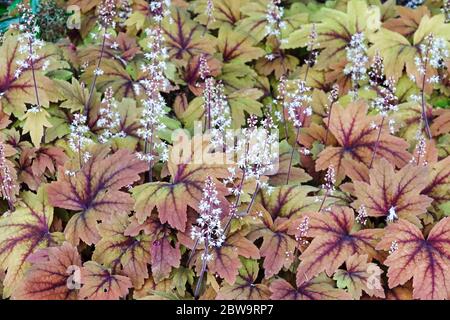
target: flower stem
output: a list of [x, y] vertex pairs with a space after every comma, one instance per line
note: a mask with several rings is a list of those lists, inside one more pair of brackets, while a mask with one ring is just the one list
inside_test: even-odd
[[330, 123], [332, 112], [332, 108], [334, 104], [334, 100], [330, 105], [329, 114], [328, 112], [327, 126], [325, 139], [324, 144], [326, 146], [328, 140], [329, 130]]
[[[289, 184], [290, 176], [291, 174], [291, 170], [293, 159], [295, 148], [293, 145], [291, 152], [290, 160], [288, 170], [286, 184]], [[297, 128], [295, 143], [295, 147], [297, 144], [297, 143], [300, 131], [300, 127]]]
[[382, 118], [380, 126], [378, 133], [377, 138], [375, 145], [374, 150], [372, 154], [371, 161], [369, 167], [370, 170], [372, 167], [375, 156], [378, 150], [379, 144], [380, 139], [381, 135], [382, 128], [385, 120], [385, 116], [382, 116]]
[[95, 87], [98, 75], [98, 73], [104, 53], [105, 47], [106, 37], [107, 31], [105, 27], [103, 36], [101, 49], [99, 58], [96, 69], [94, 69], [94, 77], [90, 87], [88, 99], [85, 105], [84, 114], [87, 118], [89, 114], [89, 110]]
[[206, 271], [207, 266], [208, 250], [208, 238], [206, 238], [205, 241], [205, 251], [202, 258], [202, 266], [200, 274], [196, 287], [194, 294], [194, 296], [195, 300], [198, 300], [199, 296], [199, 294], [204, 275]]

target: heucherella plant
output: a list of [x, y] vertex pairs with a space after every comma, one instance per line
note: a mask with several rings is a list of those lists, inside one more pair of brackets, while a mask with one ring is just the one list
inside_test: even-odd
[[164, 46], [164, 41], [161, 27], [155, 26], [146, 30], [146, 34], [149, 40], [148, 45], [148, 52], [144, 55], [149, 63], [141, 65], [141, 69], [147, 76], [139, 82], [144, 87], [145, 97], [142, 101], [143, 109], [140, 122], [142, 127], [138, 129], [137, 133], [144, 141], [144, 148], [143, 153], [138, 154], [140, 159], [148, 162], [149, 166], [148, 180], [152, 182], [153, 176], [153, 166], [155, 162], [155, 154], [158, 154], [163, 162], [168, 160], [168, 150], [165, 142], [156, 138], [157, 132], [166, 128], [163, 119], [166, 114], [166, 102], [160, 91], [167, 90], [169, 83], [164, 73], [166, 68], [167, 50]]
[[207, 267], [207, 262], [214, 258], [209, 252], [210, 248], [220, 248], [223, 244], [225, 240], [225, 235], [224, 230], [221, 225], [222, 210], [220, 206], [221, 204], [218, 198], [218, 194], [214, 182], [210, 176], [207, 176], [203, 190], [203, 195], [199, 205], [200, 214], [197, 220], [197, 226], [194, 226], [191, 231], [191, 238], [196, 241], [196, 247], [198, 243], [204, 245], [204, 251], [202, 255], [202, 265], [197, 285], [195, 290], [194, 297], [198, 298], [202, 281]]
[[381, 115], [381, 121], [379, 125], [374, 122], [373, 127], [378, 130], [377, 138], [368, 169], [372, 168], [373, 162], [378, 151], [381, 134], [381, 132], [387, 120], [388, 127], [391, 134], [395, 133], [395, 119], [388, 119], [388, 113], [398, 111], [398, 99], [395, 94], [395, 84], [392, 79], [385, 79], [384, 72], [384, 67], [383, 60], [378, 51], [372, 61], [372, 67], [368, 74], [369, 80], [369, 84], [377, 94], [376, 98], [372, 101], [371, 106], [374, 109]]
[[419, 54], [415, 58], [415, 64], [419, 74], [421, 83], [420, 90], [420, 97], [414, 96], [414, 100], [420, 103], [422, 111], [422, 118], [424, 129], [429, 139], [431, 139], [432, 135], [427, 115], [426, 114], [426, 105], [425, 86], [428, 84], [436, 84], [440, 82], [440, 79], [437, 70], [446, 67], [445, 62], [449, 57], [449, 51], [446, 39], [436, 37], [431, 33], [424, 39], [424, 43], [421, 44], [419, 48]]
[[[5, 31], [0, 40], [0, 292], [3, 299], [64, 300], [153, 300], [157, 299], [192, 300], [351, 300], [395, 299], [449, 300], [450, 230], [450, 74], [448, 1], [377, 1], [369, 0], [319, 1], [245, 0], [152, 0], [40, 1], [14, 1], [0, 20], [0, 29]], [[49, 11], [58, 15], [48, 22]]]
[[367, 71], [369, 60], [367, 54], [367, 47], [365, 43], [365, 38], [364, 33], [359, 32], [352, 35], [351, 40], [349, 44], [346, 49], [347, 64], [344, 69], [344, 74], [351, 76], [352, 84], [352, 89], [350, 94], [355, 100], [358, 94], [357, 90], [359, 89], [359, 82], [367, 79]]
[[14, 179], [11, 168], [11, 166], [6, 157], [5, 147], [3, 143], [0, 143], [0, 193], [3, 198], [7, 200], [9, 210], [10, 212], [14, 211], [15, 193], [15, 188], [16, 190]]
[[96, 124], [103, 130], [99, 137], [99, 143], [106, 143], [112, 139], [126, 136], [125, 132], [120, 130], [120, 122], [121, 120], [116, 99], [114, 97], [114, 93], [112, 87], [108, 87], [105, 91], [103, 100], [102, 101], [102, 106], [99, 112], [100, 117]]
[[[86, 163], [91, 157], [91, 153], [88, 151], [86, 151], [86, 147], [92, 143], [92, 140], [89, 136], [90, 129], [86, 124], [87, 120], [86, 116], [80, 113], [74, 114], [72, 122], [70, 126], [70, 133], [68, 141], [69, 146], [74, 153], [77, 154], [79, 167], [81, 169], [84, 163]], [[74, 174], [70, 171], [65, 172], [69, 175]]]
[[224, 85], [220, 82], [215, 80], [210, 74], [210, 72], [205, 55], [201, 55], [200, 58], [200, 77], [204, 82], [203, 98], [204, 102], [205, 126], [205, 130], [208, 130], [211, 135], [211, 140], [214, 146], [215, 147], [221, 150], [225, 147], [226, 142], [230, 137], [230, 131], [232, 123], [229, 105], [225, 93]]
[[[104, 71], [102, 70], [101, 66], [105, 51], [106, 40], [111, 36], [108, 31], [109, 28], [115, 28], [115, 20], [117, 16], [117, 11], [116, 0], [103, 0], [98, 8], [98, 23], [101, 29], [101, 45], [100, 52], [95, 69], [93, 71], [93, 78], [90, 86], [88, 98], [84, 107], [84, 115], [88, 116], [91, 105], [92, 99], [95, 92], [96, 83], [99, 76], [103, 75]], [[93, 34], [96, 39], [97, 35]]]

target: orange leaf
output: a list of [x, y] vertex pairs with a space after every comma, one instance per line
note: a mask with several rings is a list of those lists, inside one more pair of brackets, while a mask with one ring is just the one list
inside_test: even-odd
[[67, 242], [60, 246], [41, 249], [27, 259], [32, 265], [19, 285], [14, 291], [12, 297], [13, 299], [26, 300], [75, 300], [77, 297], [77, 286], [71, 287], [69, 285], [72, 276], [76, 286], [76, 277], [77, 267], [81, 267], [81, 260], [77, 249]]
[[80, 299], [91, 300], [116, 300], [127, 295], [129, 290], [132, 286], [131, 280], [127, 277], [113, 274], [107, 269], [97, 263], [92, 261], [86, 262], [81, 270], [81, 277], [83, 285], [79, 292]]
[[415, 216], [426, 212], [427, 207], [431, 204], [432, 199], [425, 195], [420, 194], [423, 189], [426, 185], [428, 171], [426, 167], [409, 164], [396, 172], [391, 163], [384, 159], [375, 163], [369, 174], [370, 178], [370, 183], [359, 181], [354, 181], [355, 189], [355, 194], [358, 199], [352, 204], [356, 208], [364, 204], [369, 216], [379, 217], [388, 216], [393, 207], [398, 217], [406, 219], [414, 219]]
[[431, 299], [435, 300], [448, 299], [450, 295], [450, 217], [446, 217], [436, 224], [431, 230], [426, 240], [421, 231], [416, 226], [409, 222], [402, 219], [395, 223], [388, 225], [385, 235], [377, 246], [377, 249], [389, 250], [393, 251], [383, 263], [389, 267], [387, 275], [389, 279], [388, 283], [390, 288], [393, 288], [404, 283], [413, 277], [413, 297], [416, 299]]
[[119, 190], [139, 179], [139, 174], [147, 169], [147, 165], [128, 150], [121, 149], [111, 156], [107, 156], [108, 148], [100, 147], [95, 149], [89, 161], [83, 165], [82, 169], [73, 176], [65, 174], [64, 170], [60, 169], [58, 181], [51, 183], [48, 187], [49, 200], [52, 205], [67, 209], [80, 211], [71, 217], [65, 229], [66, 238], [73, 244], [78, 244], [80, 239], [88, 244], [97, 243], [100, 239], [97, 227], [97, 221], [103, 219], [112, 213], [132, 209], [133, 201], [129, 194]]
[[375, 248], [375, 244], [383, 229], [369, 229], [357, 231], [353, 231], [354, 221], [354, 213], [352, 209], [348, 207], [343, 207], [333, 206], [329, 212], [323, 213], [313, 213], [309, 214], [310, 219], [307, 237], [314, 237], [308, 248], [303, 252], [300, 258], [301, 262], [297, 270], [297, 285], [300, 285], [321, 272], [326, 271], [327, 275], [331, 276], [347, 258], [355, 254], [367, 254], [371, 257], [376, 255]]
[[[330, 131], [335, 137], [339, 145], [338, 147], [329, 146], [319, 154], [316, 164], [316, 170], [326, 170], [331, 164], [335, 167], [338, 177], [343, 178], [347, 173], [343, 170], [342, 165], [343, 159], [348, 157], [369, 165], [376, 145], [378, 131], [371, 126], [373, 122], [380, 124], [379, 117], [367, 116], [368, 106], [362, 99], [351, 104], [345, 108], [337, 104], [333, 109], [332, 116], [330, 123]], [[384, 157], [398, 167], [402, 167], [411, 159], [411, 155], [405, 150], [408, 148], [408, 143], [402, 139], [389, 134], [387, 129], [383, 129], [381, 134], [376, 154], [376, 158]]]
[[270, 286], [270, 289], [272, 293], [270, 299], [275, 300], [350, 300], [351, 296], [345, 291], [334, 287], [333, 282], [323, 274], [317, 277], [316, 277], [310, 281], [302, 283], [296, 290], [290, 283], [283, 279], [278, 279], [272, 282]]

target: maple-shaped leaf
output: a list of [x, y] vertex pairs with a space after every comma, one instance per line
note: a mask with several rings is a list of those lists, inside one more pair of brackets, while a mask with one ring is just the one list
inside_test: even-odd
[[[412, 45], [409, 40], [399, 33], [387, 29], [381, 28], [377, 33], [369, 35], [369, 39], [373, 44], [369, 49], [369, 55], [374, 55], [378, 50], [383, 58], [384, 69], [387, 77], [397, 80], [402, 76], [405, 66], [408, 74], [417, 74], [417, 67], [415, 64], [415, 56], [418, 55], [420, 45], [423, 44], [429, 34], [433, 34], [436, 37], [441, 37], [445, 40], [450, 41], [450, 25], [444, 23], [444, 15], [436, 15], [431, 18], [427, 15], [422, 16], [420, 23], [412, 38], [413, 42]], [[416, 83], [421, 87], [420, 77], [416, 75]], [[431, 89], [431, 85], [427, 85], [427, 92]]]
[[260, 57], [266, 53], [263, 49], [254, 46], [255, 42], [251, 37], [247, 35], [233, 30], [230, 26], [224, 25], [219, 29], [218, 42], [218, 50], [222, 55], [224, 63], [228, 63], [232, 61], [247, 62], [251, 61]]
[[29, 257], [28, 260], [32, 265], [25, 275], [23, 279], [13, 293], [12, 299], [25, 300], [73, 300], [77, 299], [77, 287], [80, 274], [78, 273], [81, 267], [81, 259], [77, 249], [66, 241], [62, 246], [52, 247], [45, 249], [41, 249]]
[[[236, 31], [246, 34], [252, 37], [255, 42], [258, 42], [268, 35], [271, 30], [268, 29], [275, 26], [269, 24], [267, 17], [273, 14], [270, 10], [270, 6], [271, 0], [257, 0], [255, 1], [251, 1], [241, 7], [241, 11], [246, 17], [239, 21]], [[280, 31], [280, 40], [286, 37], [296, 29], [308, 21], [308, 14], [304, 12], [298, 12], [294, 10], [286, 10], [286, 7], [282, 18], [283, 26]]]
[[241, 259], [242, 266], [239, 270], [239, 275], [233, 285], [225, 284], [221, 287], [216, 298], [220, 300], [268, 300], [271, 293], [267, 285], [259, 283], [255, 283], [258, 276], [259, 270], [258, 261], [246, 259]]
[[48, 203], [45, 188], [41, 187], [36, 194], [29, 192], [24, 192], [21, 197], [25, 206], [16, 208], [13, 214], [0, 217], [0, 267], [8, 272], [3, 283], [4, 287], [3, 296], [8, 297], [14, 288], [21, 280], [24, 273], [30, 265], [27, 260], [32, 253], [39, 249], [56, 244], [60, 236], [49, 231], [53, 220], [53, 209]]
[[177, 243], [174, 248], [171, 243], [166, 236], [162, 239], [154, 241], [151, 248], [152, 266], [152, 273], [154, 277], [157, 281], [164, 278], [168, 277], [173, 267], [174, 268], [178, 268], [180, 265], [181, 256], [179, 246]]
[[241, 12], [242, 6], [246, 4], [251, 0], [212, 0], [213, 5], [214, 9], [212, 13], [212, 17], [209, 17], [206, 12], [207, 6], [210, 0], [198, 0], [192, 3], [192, 10], [196, 15], [195, 20], [204, 25], [209, 29], [217, 29], [221, 26], [225, 24], [235, 26], [239, 20], [243, 19], [243, 13]]
[[[3, 66], [0, 70], [0, 108], [8, 114], [12, 113], [19, 117], [23, 115], [26, 110], [26, 104], [36, 104], [36, 98], [35, 87], [31, 68], [24, 69], [17, 78], [15, 72], [19, 67], [17, 61], [26, 59], [26, 53], [20, 53], [19, 48], [20, 44], [15, 35], [6, 35], [4, 40], [0, 48], [0, 65]], [[44, 75], [42, 70], [37, 69], [34, 73], [36, 81], [40, 105], [48, 108], [50, 102], [56, 102], [58, 95], [56, 91], [51, 89], [53, 86], [53, 81]]]
[[437, 300], [448, 299], [450, 294], [450, 274], [449, 270], [450, 262], [450, 217], [446, 217], [437, 223], [431, 230], [426, 239], [419, 228], [410, 222], [401, 219], [395, 223], [388, 225], [385, 231], [383, 238], [377, 246], [378, 250], [390, 250], [390, 254], [384, 262], [389, 268], [387, 274], [389, 287], [392, 288], [403, 284], [410, 279], [413, 278], [413, 297], [416, 299], [430, 299]]
[[180, 265], [181, 255], [179, 245], [177, 242], [174, 247], [171, 240], [171, 228], [166, 224], [161, 223], [159, 219], [154, 214], [144, 221], [144, 223], [139, 223], [138, 219], [134, 216], [132, 217], [131, 222], [125, 231], [125, 236], [143, 237], [140, 231], [143, 231], [146, 239], [149, 239], [150, 248], [148, 253], [151, 259], [152, 278], [158, 283], [169, 277], [173, 268], [178, 268]]
[[216, 42], [216, 38], [209, 34], [204, 32], [204, 27], [191, 19], [187, 11], [179, 7], [174, 7], [171, 11], [171, 16], [173, 21], [167, 21], [170, 19], [165, 19], [163, 23], [163, 29], [170, 59], [183, 60], [187, 61], [189, 57], [202, 54], [203, 53], [211, 55], [215, 52]]
[[426, 15], [430, 15], [429, 9], [425, 6], [421, 6], [416, 8], [410, 8], [402, 6], [396, 6], [396, 10], [398, 17], [391, 19], [389, 19], [382, 24], [383, 29], [384, 28], [400, 34], [406, 37], [413, 35], [419, 26], [422, 17]]
[[[125, 66], [128, 62], [132, 60], [136, 54], [140, 53], [140, 49], [137, 43], [136, 38], [126, 34], [127, 33], [119, 32], [117, 36], [110, 36], [106, 39], [104, 48], [103, 53], [102, 61], [107, 60], [117, 60]], [[91, 45], [86, 47], [78, 51], [79, 59], [88, 65], [95, 64], [100, 56], [101, 50], [101, 45]]]
[[[175, 138], [174, 145], [187, 147], [185, 150], [190, 150], [180, 158], [178, 152], [181, 151], [174, 147], [171, 150], [168, 163], [168, 168], [171, 178], [170, 182], [159, 181], [140, 185], [135, 187], [132, 191], [135, 201], [135, 210], [138, 221], [142, 223], [152, 212], [156, 206], [159, 218], [162, 223], [168, 222], [172, 227], [184, 232], [186, 227], [188, 206], [198, 211], [198, 205], [202, 196], [202, 190], [205, 178], [208, 175], [215, 178], [226, 178], [228, 175], [228, 171], [223, 163], [224, 158], [223, 154], [218, 153], [212, 154], [206, 152], [210, 142], [208, 136], [203, 136], [202, 141], [191, 141], [184, 133]], [[219, 193], [218, 197], [223, 207], [223, 212], [227, 212], [228, 202], [224, 197], [228, 192], [221, 182], [216, 181], [216, 186]], [[204, 161], [194, 161], [194, 156], [202, 154], [210, 159]]]
[[[315, 276], [324, 271], [330, 276], [351, 256], [355, 254], [361, 255], [367, 254], [371, 257], [376, 256], [375, 247], [376, 243], [383, 230], [381, 229], [367, 229], [358, 231], [354, 231], [354, 210], [348, 207], [343, 207], [333, 206], [330, 210], [325, 213], [312, 213], [308, 215], [309, 219], [309, 228], [307, 232], [307, 237], [313, 237], [312, 242], [302, 254], [300, 258], [301, 262], [297, 270], [297, 285], [307, 282]], [[295, 228], [294, 224], [291, 228]]]
[[405, 219], [413, 219], [418, 215], [426, 212], [427, 207], [431, 205], [432, 199], [425, 195], [420, 194], [424, 187], [426, 186], [428, 171], [426, 167], [409, 164], [396, 172], [392, 164], [384, 159], [374, 163], [373, 168], [369, 171], [370, 182], [355, 181], [355, 195], [357, 199], [353, 204], [354, 208], [359, 208], [363, 204], [369, 216], [380, 217], [386, 217], [394, 210], [397, 217]]
[[54, 176], [58, 167], [63, 166], [68, 159], [63, 150], [57, 147], [51, 146], [43, 146], [39, 148], [34, 148], [28, 146], [21, 148], [20, 157], [18, 161], [18, 169], [19, 181], [27, 184], [28, 188], [34, 191], [38, 189], [42, 182], [46, 182], [48, 177]]
[[[246, 237], [247, 231], [238, 231], [228, 236], [228, 237], [222, 246], [209, 249], [209, 254], [212, 254], [212, 259], [208, 261], [207, 267], [208, 273], [217, 275], [223, 278], [228, 284], [233, 285], [236, 280], [242, 265], [240, 257], [243, 257], [249, 259], [260, 259], [259, 249]], [[204, 251], [204, 246], [197, 246], [197, 251], [192, 255], [191, 264], [195, 265], [196, 272], [199, 274], [202, 266], [202, 259]], [[179, 242], [188, 248], [193, 249], [196, 242], [190, 237], [191, 231], [191, 227], [183, 233], [179, 233], [177, 235]]]
[[319, 155], [316, 164], [316, 170], [325, 170], [332, 164], [337, 172], [337, 176], [342, 178], [346, 175], [342, 167], [342, 160], [347, 157], [361, 162], [368, 166], [371, 161], [373, 152], [376, 150], [375, 159], [380, 157], [385, 158], [398, 167], [402, 167], [409, 162], [411, 156], [406, 150], [409, 146], [407, 142], [400, 138], [390, 135], [388, 128], [384, 128], [378, 140], [378, 146], [376, 149], [378, 135], [378, 131], [371, 126], [372, 122], [379, 123], [379, 117], [367, 115], [368, 108], [366, 103], [362, 100], [350, 104], [345, 108], [337, 104], [334, 106], [329, 129], [336, 139], [339, 146], [329, 146], [322, 151]]
[[60, 95], [60, 100], [64, 100], [59, 106], [62, 108], [68, 108], [71, 112], [75, 112], [83, 109], [87, 102], [89, 95], [89, 89], [82, 85], [74, 76], [70, 83], [66, 81], [55, 79], [54, 81]]
[[450, 201], [450, 157], [447, 157], [439, 161], [429, 162], [429, 173], [427, 176], [427, 182], [423, 189], [421, 193], [433, 199], [433, 205], [440, 205], [446, 203]]
[[79, 292], [80, 299], [89, 300], [117, 300], [126, 296], [132, 286], [131, 280], [127, 277], [119, 275], [112, 274], [110, 270], [93, 261], [89, 261], [83, 264], [81, 271], [81, 276], [82, 286]]
[[252, 241], [262, 237], [264, 238], [260, 249], [261, 255], [265, 258], [263, 265], [266, 278], [270, 277], [278, 273], [283, 267], [287, 268], [291, 265], [295, 258], [293, 253], [297, 245], [290, 229], [290, 225], [301, 212], [317, 210], [320, 204], [311, 196], [306, 195], [318, 189], [308, 186], [285, 186], [277, 187], [269, 193], [265, 191], [257, 198], [258, 204], [252, 208], [252, 214], [259, 217], [259, 221], [252, 226], [252, 231], [249, 237]]
[[44, 129], [53, 126], [49, 121], [50, 114], [42, 107], [37, 111], [32, 111], [30, 110], [20, 119], [24, 120], [23, 130], [23, 134], [29, 133], [31, 137], [31, 140], [36, 147], [40, 146], [42, 138], [44, 134]]
[[44, 146], [35, 150], [33, 157], [33, 161], [31, 167], [32, 172], [36, 176], [41, 176], [48, 172], [49, 175], [53, 175], [56, 173], [56, 169], [60, 166], [63, 166], [68, 159], [63, 150], [56, 146]]
[[[320, 69], [326, 69], [329, 65], [345, 59], [345, 49], [351, 41], [352, 35], [359, 32], [364, 32], [366, 36], [376, 30], [379, 26], [379, 8], [375, 6], [369, 8], [366, 1], [350, 0], [347, 4], [346, 12], [334, 9], [324, 7], [315, 15], [315, 19], [321, 22], [315, 24], [317, 35], [316, 48], [323, 49], [319, 54], [316, 67]], [[296, 30], [290, 34], [287, 40], [281, 47], [287, 49], [301, 47], [305, 47], [314, 24], [307, 24]]]
[[437, 117], [433, 119], [432, 123], [430, 127], [433, 136], [437, 136], [445, 134], [450, 132], [450, 110], [435, 110]]
[[[97, 77], [96, 85], [97, 91], [104, 92], [109, 87], [113, 88], [114, 97], [119, 100], [126, 97], [131, 98], [139, 102], [143, 96], [144, 87], [140, 81], [144, 79], [146, 75], [136, 63], [134, 63], [134, 68], [135, 72], [129, 73], [122, 65], [122, 64], [114, 60], [107, 60], [102, 61], [101, 68], [103, 73]], [[81, 80], [89, 84], [91, 83], [97, 65], [90, 65], [81, 76]], [[128, 65], [130, 70], [133, 62]], [[139, 87], [139, 90], [135, 89]]]
[[[214, 248], [211, 253], [213, 258], [208, 262], [207, 266], [210, 273], [214, 274], [216, 273], [225, 280], [228, 284], [233, 285], [236, 281], [241, 265], [241, 261], [239, 257], [240, 256], [247, 258], [258, 259], [260, 256], [258, 249], [252, 242], [240, 234], [236, 233], [227, 239], [225, 244], [218, 248]], [[199, 267], [201, 260], [201, 254], [198, 254], [197, 264]]]
[[[88, 244], [97, 243], [100, 239], [97, 228], [97, 221], [102, 219], [115, 212], [125, 211], [132, 208], [133, 201], [129, 194], [119, 190], [139, 179], [139, 174], [147, 169], [146, 163], [138, 159], [136, 155], [125, 149], [118, 150], [114, 155], [107, 156], [108, 148], [98, 147], [92, 151], [92, 156], [74, 176], [67, 175], [61, 167], [58, 173], [58, 181], [51, 183], [47, 189], [50, 203], [57, 207], [78, 211], [69, 221], [65, 229], [65, 233], [67, 240], [74, 244], [78, 244], [80, 239]], [[64, 169], [72, 170], [70, 162]]]
[[270, 290], [272, 293], [270, 297], [271, 300], [350, 300], [351, 296], [346, 291], [334, 287], [334, 282], [323, 274], [322, 274], [307, 282], [304, 282], [295, 289], [290, 283], [283, 279], [275, 279], [270, 285]]
[[[245, 124], [246, 115], [253, 115], [262, 116], [262, 110], [263, 104], [256, 100], [262, 97], [264, 93], [262, 91], [255, 88], [247, 89], [236, 90], [227, 96], [227, 101], [230, 107], [231, 111], [232, 128], [239, 129]], [[186, 109], [181, 116], [181, 120], [189, 127], [193, 127], [196, 121], [204, 121], [205, 114], [204, 101], [203, 97], [197, 97], [191, 101]]]
[[332, 278], [337, 281], [337, 286], [343, 289], [347, 288], [348, 291], [354, 299], [359, 300], [363, 291], [367, 293], [371, 296], [374, 296], [384, 298], [385, 296], [383, 288], [381, 284], [380, 275], [384, 272], [374, 263], [368, 262], [368, 255], [353, 255], [348, 258], [345, 263], [346, 267], [346, 270], [338, 269]]
[[131, 279], [134, 288], [140, 288], [144, 284], [144, 280], [148, 277], [147, 265], [150, 264], [150, 253], [152, 236], [144, 234], [127, 235], [126, 231], [130, 222], [127, 212], [122, 212], [111, 215], [97, 226], [101, 240], [96, 244], [92, 260], [110, 268], [115, 272], [127, 276]]

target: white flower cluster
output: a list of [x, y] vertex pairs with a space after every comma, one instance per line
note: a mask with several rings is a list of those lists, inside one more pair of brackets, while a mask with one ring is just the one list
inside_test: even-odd
[[335, 169], [333, 165], [331, 165], [327, 168], [327, 172], [325, 176], [325, 182], [322, 186], [322, 189], [326, 190], [327, 194], [332, 195], [335, 189], [336, 178], [335, 177]]
[[223, 148], [227, 139], [226, 134], [232, 134], [228, 129], [231, 128], [231, 123], [232, 123], [229, 104], [224, 93], [224, 87], [222, 83], [215, 80], [210, 74], [210, 71], [205, 56], [201, 54], [200, 61], [200, 76], [205, 82], [205, 87], [203, 93], [205, 118], [207, 123], [206, 127], [210, 130], [212, 143], [215, 148]]
[[392, 254], [398, 250], [398, 242], [394, 240], [394, 241], [391, 242], [391, 245], [389, 250], [389, 254]]
[[117, 13], [116, 0], [103, 0], [98, 6], [98, 23], [105, 29], [110, 28], [114, 28], [115, 26], [115, 19], [117, 15]]
[[[435, 69], [439, 69], [445, 67], [445, 62], [449, 57], [449, 53], [446, 40], [440, 37], [436, 37], [432, 34], [429, 34], [424, 40], [424, 41], [419, 47], [419, 55], [415, 57], [415, 64], [420, 75], [426, 77], [426, 71], [428, 65]], [[430, 83], [438, 83], [440, 79], [436, 76], [431, 76], [425, 80]]]
[[199, 244], [204, 243], [210, 248], [221, 247], [225, 240], [225, 235], [221, 223], [221, 213], [222, 215], [221, 203], [217, 196], [218, 194], [215, 184], [212, 178], [208, 175], [203, 190], [203, 195], [199, 205], [200, 214], [197, 220], [197, 226], [194, 226], [191, 231], [191, 239], [198, 241]]
[[[167, 161], [168, 157], [168, 149], [166, 143], [162, 141], [156, 141], [154, 137], [158, 131], [166, 129], [166, 125], [162, 121], [167, 112], [166, 102], [160, 91], [167, 90], [169, 83], [165, 76], [166, 62], [168, 55], [167, 50], [164, 46], [164, 41], [162, 33], [162, 29], [158, 27], [154, 27], [146, 30], [146, 34], [149, 39], [148, 47], [148, 51], [144, 54], [149, 63], [141, 65], [141, 70], [147, 74], [146, 78], [140, 81], [145, 90], [145, 97], [142, 101], [143, 108], [141, 120], [141, 128], [138, 129], [137, 134], [144, 139], [145, 143], [150, 143], [150, 147], [157, 151], [160, 156], [162, 161]], [[144, 154], [139, 155], [140, 158], [150, 163], [154, 160], [153, 152], [147, 153], [148, 150], [144, 150]]]
[[306, 245], [310, 242], [304, 238], [308, 237], [307, 236], [309, 229], [310, 218], [307, 215], [302, 221], [297, 228], [298, 232], [295, 237], [296, 241], [303, 245]]
[[306, 45], [307, 50], [309, 53], [308, 59], [305, 60], [305, 63], [309, 66], [315, 65], [318, 54], [318, 50], [316, 50], [319, 46], [318, 39], [318, 35], [317, 31], [316, 26], [315, 24], [312, 24], [310, 33], [309, 33], [308, 37], [308, 41]]
[[289, 92], [286, 93], [285, 102], [285, 108], [288, 112], [289, 120], [293, 122], [294, 127], [298, 128], [303, 126], [303, 123], [306, 116], [312, 116], [312, 108], [310, 104], [312, 101], [311, 92], [311, 88], [307, 86], [305, 81], [297, 79], [294, 82], [295, 91]]
[[414, 9], [423, 4], [424, 0], [409, 0], [406, 4], [405, 6], [411, 8], [413, 8]]
[[271, 187], [265, 182], [261, 182], [260, 179], [263, 175], [271, 174], [274, 170], [278, 160], [279, 155], [277, 147], [278, 145], [278, 132], [273, 122], [272, 118], [268, 117], [260, 121], [260, 127], [257, 126], [258, 122], [257, 117], [253, 115], [248, 119], [248, 128], [242, 129], [241, 134], [238, 138], [235, 149], [237, 157], [237, 164], [242, 170], [246, 180], [254, 178], [262, 189], [267, 189], [270, 193]]
[[107, 143], [111, 139], [120, 137], [124, 137], [127, 135], [122, 131], [120, 131], [120, 124], [121, 119], [116, 99], [113, 97], [114, 93], [112, 87], [108, 87], [105, 91], [104, 96], [102, 103], [103, 104], [99, 111], [100, 117], [98, 121], [97, 120], [97, 125], [103, 129], [103, 130], [99, 137], [99, 143]]
[[8, 203], [12, 210], [12, 205], [14, 193], [14, 183], [11, 172], [6, 159], [5, 153], [5, 149], [4, 145], [0, 142], [0, 194]]
[[367, 47], [365, 43], [365, 37], [363, 32], [359, 32], [352, 35], [351, 40], [349, 44], [346, 48], [346, 56], [348, 62], [344, 69], [344, 74], [349, 75], [350, 73], [354, 86], [360, 81], [366, 79], [367, 65], [369, 60], [367, 54]]
[[153, 0], [149, 2], [149, 7], [154, 21], [158, 23], [161, 23], [165, 16], [170, 16], [170, 10], [171, 0]]
[[360, 223], [362, 225], [366, 225], [368, 217], [367, 211], [364, 205], [362, 205], [357, 209], [358, 214], [356, 218], [356, 222]]
[[131, 1], [129, 0], [119, 0], [118, 10], [117, 15], [120, 28], [121, 27], [125, 27], [125, 23], [132, 13]]
[[[44, 46], [44, 42], [36, 37], [40, 30], [36, 23], [36, 18], [30, 7], [19, 3], [18, 7], [20, 15], [20, 21], [17, 27], [20, 32], [18, 39], [19, 45], [18, 50], [20, 54], [27, 54], [25, 59], [16, 60], [17, 67], [14, 73], [14, 77], [17, 79], [25, 70], [30, 70], [34, 73], [36, 70], [35, 62], [41, 57], [36, 52]], [[36, 89], [36, 104], [32, 108], [32, 112], [40, 112], [40, 103], [37, 91], [37, 83], [33, 82]], [[45, 71], [49, 65], [49, 61], [47, 60], [42, 62], [42, 70]]]
[[445, 17], [445, 21], [446, 23], [450, 23], [450, 0], [443, 0], [443, 6], [441, 10]]
[[286, 28], [286, 22], [282, 20], [284, 13], [283, 7], [279, 6], [282, 0], [270, 0], [267, 6], [266, 13], [266, 19], [267, 23], [265, 29], [267, 35], [272, 35], [278, 38], [281, 34], [281, 31]]
[[398, 216], [395, 209], [397, 209], [393, 206], [391, 206], [388, 212], [388, 214], [386, 218], [386, 222], [393, 222], [397, 220], [398, 218]]
[[[395, 83], [393, 79], [385, 79], [384, 70], [384, 65], [383, 60], [379, 52], [377, 52], [374, 57], [371, 70], [368, 73], [370, 86], [377, 92], [377, 96], [375, 98], [371, 103], [371, 107], [377, 110], [382, 117], [384, 123], [384, 118], [388, 117], [389, 113], [398, 111], [398, 99], [395, 93], [396, 88]], [[388, 125], [391, 133], [394, 134], [395, 132], [395, 119], [388, 119]], [[375, 124], [373, 127], [375, 130], [378, 126]]]
[[92, 143], [92, 140], [88, 137], [89, 129], [90, 128], [86, 125], [87, 117], [79, 113], [75, 113], [70, 128], [69, 142], [69, 146], [74, 152], [79, 154], [80, 162], [80, 166], [83, 163], [88, 161], [91, 155], [87, 152], [83, 153], [83, 149], [88, 145]]
[[[421, 130], [417, 130], [416, 135], [417, 145], [416, 143], [414, 155], [412, 157], [410, 161], [410, 163], [414, 163], [419, 164], [421, 158], [422, 159], [426, 159], [425, 158], [427, 151], [427, 145], [426, 140], [424, 135], [423, 135]], [[424, 160], [422, 165], [426, 166], [428, 161]]]
[[215, 8], [214, 5], [213, 0], [207, 0], [205, 11], [205, 14], [208, 18], [208, 24], [209, 22], [213, 22], [215, 21], [214, 12]]

